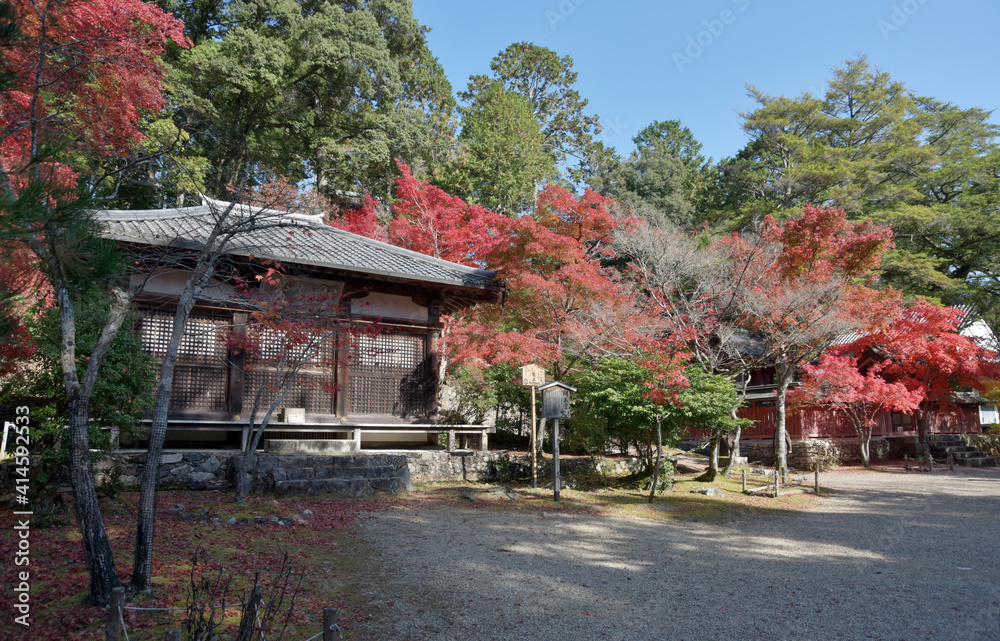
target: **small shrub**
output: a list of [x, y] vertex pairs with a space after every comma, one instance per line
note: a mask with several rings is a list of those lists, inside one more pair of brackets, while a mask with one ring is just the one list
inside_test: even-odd
[[60, 502], [43, 500], [34, 504], [32, 508], [33, 515], [32, 526], [42, 529], [63, 527], [66, 523], [64, 505]]

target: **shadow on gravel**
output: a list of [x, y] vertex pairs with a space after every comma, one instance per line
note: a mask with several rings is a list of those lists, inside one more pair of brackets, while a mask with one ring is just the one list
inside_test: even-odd
[[1000, 639], [1000, 574], [996, 546], [1000, 477], [992, 475], [903, 475], [872, 472], [829, 477], [835, 491], [810, 511], [780, 510], [733, 511], [720, 521], [643, 519], [560, 509], [515, 508], [454, 501], [400, 507], [377, 517], [377, 528], [370, 530], [393, 577], [383, 586], [387, 593], [418, 583], [432, 588], [435, 604], [410, 602], [409, 632], [416, 638], [538, 639], [553, 638], [547, 631], [558, 630], [555, 638], [676, 639]]

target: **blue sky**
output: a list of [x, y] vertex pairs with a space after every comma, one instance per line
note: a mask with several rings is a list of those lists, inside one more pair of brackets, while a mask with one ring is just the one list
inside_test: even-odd
[[[746, 141], [738, 113], [754, 109], [744, 86], [749, 82], [768, 94], [798, 95], [806, 91], [823, 92], [833, 68], [861, 55], [915, 92], [966, 107], [1000, 109], [1000, 34], [1000, 2], [981, 0], [826, 0], [731, 0], [640, 2], [600, 0], [514, 0], [467, 2], [439, 0], [413, 0], [415, 17], [432, 29], [428, 41], [456, 90], [464, 89], [469, 75], [489, 72], [489, 60], [512, 42], [529, 41], [573, 58], [578, 77], [577, 88], [606, 127], [601, 139], [625, 154], [632, 149], [631, 136], [654, 120], [680, 119], [704, 145], [703, 153], [717, 159], [735, 154]], [[992, 120], [1000, 122], [1000, 110]]]

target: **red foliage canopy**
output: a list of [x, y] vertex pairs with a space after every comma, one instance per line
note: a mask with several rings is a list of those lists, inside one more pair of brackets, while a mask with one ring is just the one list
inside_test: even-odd
[[[106, 156], [122, 154], [142, 136], [137, 126], [143, 112], [158, 112], [163, 106], [161, 80], [164, 69], [159, 57], [168, 38], [186, 47], [182, 23], [154, 4], [137, 0], [10, 0], [21, 36], [5, 44], [4, 56], [0, 60], [0, 72], [13, 80], [11, 88], [0, 95], [0, 111], [5, 134], [0, 146], [0, 162], [7, 173], [15, 173], [26, 165], [42, 144], [68, 146], [71, 150]], [[55, 170], [66, 176], [64, 167]]]
[[1000, 379], [1000, 364], [996, 353], [978, 344], [974, 339], [961, 334], [958, 329], [965, 312], [951, 307], [943, 307], [924, 301], [918, 301], [895, 316], [887, 317], [881, 327], [863, 335], [851, 344], [837, 347], [832, 353], [839, 355], [851, 354], [868, 355], [877, 360], [876, 371], [883, 378], [903, 385], [909, 390], [916, 393], [927, 406], [951, 409], [955, 404], [955, 392], [963, 390], [985, 391], [987, 381]]

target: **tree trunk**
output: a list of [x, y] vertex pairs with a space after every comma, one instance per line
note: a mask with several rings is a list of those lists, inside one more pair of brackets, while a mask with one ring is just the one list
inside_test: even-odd
[[870, 456], [870, 433], [859, 434], [859, 442], [861, 459], [862, 463], [866, 469], [871, 469], [872, 466]]
[[652, 504], [659, 479], [662, 462], [662, 423], [663, 417], [657, 416], [656, 421], [657, 425], [656, 434], [656, 456], [648, 502]]
[[159, 462], [166, 434], [168, 414], [171, 402], [173, 378], [180, 344], [195, 300], [210, 279], [213, 269], [201, 263], [190, 279], [178, 302], [171, 334], [161, 369], [155, 404], [153, 409], [149, 440], [144, 467], [140, 479], [140, 491], [133, 570], [131, 586], [134, 590], [147, 592], [151, 590], [152, 545], [154, 530], [156, 493]]
[[719, 454], [721, 435], [721, 431], [713, 428], [710, 440], [709, 463], [708, 467], [704, 473], [694, 480], [701, 482], [712, 482], [717, 478], [719, 471]]
[[88, 428], [89, 422], [89, 399], [75, 397], [70, 399], [68, 420], [71, 440], [70, 477], [74, 489], [75, 507], [87, 561], [90, 583], [91, 598], [97, 606], [106, 606], [110, 601], [112, 590], [118, 586], [119, 582], [112, 550], [103, 519], [91, 469]]
[[[237, 458], [236, 475], [236, 491], [235, 502], [242, 504], [250, 490], [250, 474], [256, 469], [256, 453], [249, 454], [245, 451], [242, 456]], [[251, 449], [248, 442], [247, 450]], [[251, 457], [254, 460], [250, 461]]]
[[[71, 446], [70, 461], [70, 477], [74, 489], [75, 507], [85, 552], [90, 582], [91, 598], [96, 605], [105, 606], [109, 603], [112, 591], [119, 583], [112, 550], [102, 515], [91, 468], [89, 436], [89, 409], [90, 395], [97, 380], [99, 369], [124, 319], [132, 299], [131, 293], [115, 289], [115, 299], [104, 326], [89, 360], [82, 385], [78, 377], [76, 362], [76, 324], [72, 295], [62, 278], [58, 275], [52, 280], [60, 310], [60, 359], [65, 389], [69, 399], [68, 420]], [[51, 266], [52, 274], [60, 274], [59, 267], [53, 260]]]
[[732, 440], [730, 447], [730, 456], [725, 470], [722, 476], [727, 476], [732, 472], [735, 465], [735, 459], [740, 456], [740, 448], [741, 428], [737, 427], [733, 433]]
[[922, 455], [929, 469], [933, 470], [932, 463], [932, 455], [928, 438], [930, 415], [930, 411], [925, 409], [919, 411], [918, 430], [918, 441]]
[[783, 479], [787, 473], [787, 459], [788, 449], [786, 445], [787, 432], [786, 427], [786, 399], [787, 391], [794, 369], [788, 364], [781, 364], [777, 368], [776, 410], [777, 417], [775, 435], [775, 467]]

